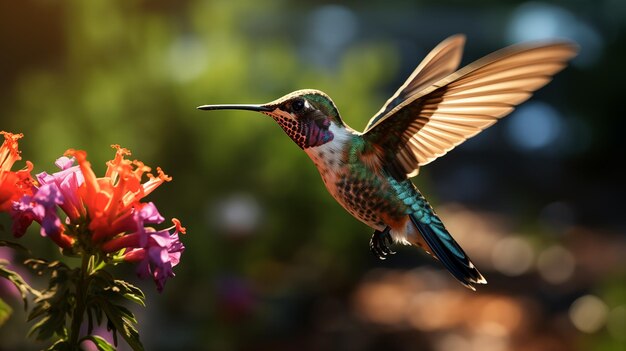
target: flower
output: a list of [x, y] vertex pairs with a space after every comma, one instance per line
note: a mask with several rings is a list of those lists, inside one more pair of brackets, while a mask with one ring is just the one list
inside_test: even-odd
[[55, 186], [63, 197], [64, 201], [59, 204], [61, 208], [67, 215], [71, 221], [77, 221], [81, 216], [85, 216], [86, 212], [81, 199], [78, 195], [78, 189], [84, 182], [84, 178], [80, 170], [79, 166], [73, 166], [75, 160], [64, 156], [56, 160], [55, 164], [62, 170], [51, 175], [45, 172], [40, 173], [36, 176], [40, 185], [51, 185]]
[[[43, 172], [36, 176], [40, 186], [33, 197], [24, 197], [16, 206], [16, 210], [22, 214], [21, 220], [14, 222], [14, 231], [22, 231], [34, 220], [42, 224], [41, 234], [52, 238], [61, 248], [78, 243], [80, 249], [91, 252], [95, 249], [106, 255], [121, 252], [123, 261], [139, 263], [137, 270], [140, 277], [152, 277], [157, 285], [157, 290], [162, 291], [166, 280], [174, 275], [172, 268], [177, 265], [184, 248], [177, 234], [186, 232], [177, 219], [173, 219], [174, 227], [158, 231], [148, 225], [161, 224], [164, 220], [153, 202], [144, 203], [140, 201], [163, 183], [172, 180], [157, 167], [157, 176], [150, 174], [150, 169], [141, 162], [126, 159], [130, 151], [117, 145], [112, 145], [116, 152], [114, 159], [108, 162], [105, 177], [96, 177], [85, 151], [71, 149], [55, 162], [61, 171], [51, 174]], [[56, 214], [57, 205], [67, 216], [64, 226]], [[87, 233], [87, 240], [75, 240], [79, 233]], [[64, 230], [68, 227], [74, 228], [70, 231]], [[142, 183], [145, 174], [148, 179]]]
[[[185, 248], [179, 238], [178, 234], [187, 231], [175, 217], [172, 221], [174, 225], [164, 230], [156, 231], [152, 228], [142, 228], [142, 230], [132, 234], [119, 237], [105, 244], [102, 249], [110, 252], [117, 251], [123, 248], [129, 249], [123, 256], [123, 260], [129, 262], [138, 262], [137, 273], [140, 278], [145, 278], [152, 277], [156, 284], [159, 292], [163, 290], [166, 280], [174, 275], [172, 268], [179, 263], [181, 255]], [[173, 229], [173, 233], [169, 232]]]
[[[134, 231], [133, 218], [135, 206], [142, 199], [163, 183], [172, 179], [157, 168], [157, 176], [147, 173], [151, 169], [139, 161], [130, 161], [123, 157], [130, 155], [130, 151], [117, 145], [112, 146], [117, 150], [115, 158], [107, 163], [108, 167], [104, 178], [96, 178], [84, 151], [68, 150], [65, 155], [75, 157], [84, 178], [84, 183], [79, 186], [78, 193], [86, 210], [86, 215], [90, 219], [89, 228], [92, 234], [92, 242], [97, 243], [102, 243], [125, 231]], [[145, 173], [149, 180], [141, 184], [142, 178]]]
[[[140, 201], [163, 183], [172, 180], [157, 167], [157, 177], [149, 173], [151, 169], [139, 161], [126, 159], [130, 151], [117, 145], [112, 145], [116, 151], [114, 159], [107, 162], [107, 169], [104, 177], [96, 177], [85, 151], [71, 149], [55, 162], [60, 171], [50, 174], [43, 172], [36, 175], [38, 186], [31, 186], [31, 193], [24, 193], [18, 201], [13, 201], [13, 234], [21, 237], [33, 220], [41, 225], [40, 235], [51, 238], [58, 246], [82, 255], [100, 253], [100, 257], [116, 262], [122, 261], [139, 262], [138, 273], [140, 277], [152, 276], [161, 292], [167, 279], [174, 276], [172, 268], [177, 265], [184, 248], [177, 235], [186, 231], [177, 219], [172, 220], [174, 224], [171, 228], [158, 231], [150, 226], [165, 221], [153, 202], [144, 203]], [[65, 214], [64, 222], [59, 216], [58, 208]]]
[[19, 201], [14, 203], [14, 214], [13, 231], [15, 235], [19, 237], [23, 235], [27, 227], [35, 220], [42, 225], [40, 232], [42, 236], [49, 237], [58, 245], [63, 248], [68, 248], [72, 246], [74, 239], [65, 233], [65, 228], [62, 224], [57, 212], [57, 205], [63, 204], [63, 197], [58, 190], [58, 188], [50, 184], [46, 184], [38, 188], [35, 196], [25, 195]]
[[31, 195], [33, 179], [30, 173], [33, 167], [32, 162], [26, 161], [26, 167], [17, 171], [10, 171], [16, 161], [21, 160], [20, 153], [18, 149], [18, 140], [23, 137], [23, 134], [14, 134], [3, 131], [0, 132], [4, 137], [4, 141], [0, 148], [0, 212], [6, 212], [12, 210], [13, 206], [13, 202], [18, 200], [24, 195]]
[[43, 172], [36, 175], [40, 187], [34, 187], [35, 191], [34, 195], [24, 195], [19, 201], [14, 202], [12, 215], [13, 219], [12, 232], [17, 237], [21, 237], [31, 223], [35, 221], [41, 224], [41, 235], [49, 237], [58, 245], [63, 248], [70, 248], [76, 240], [65, 233], [65, 228], [57, 214], [57, 205], [68, 215], [69, 222], [78, 220], [80, 216], [84, 214], [84, 210], [79, 199], [76, 195], [78, 186], [84, 182], [78, 166], [71, 167], [74, 161], [66, 157], [61, 157], [54, 163], [62, 170], [51, 175]]

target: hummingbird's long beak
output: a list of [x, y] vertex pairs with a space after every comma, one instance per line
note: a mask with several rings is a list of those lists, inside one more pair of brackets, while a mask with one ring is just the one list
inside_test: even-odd
[[229, 109], [234, 110], [246, 110], [260, 112], [270, 112], [275, 109], [264, 105], [237, 104], [222, 104], [220, 105], [203, 105], [196, 108], [202, 110], [225, 110]]

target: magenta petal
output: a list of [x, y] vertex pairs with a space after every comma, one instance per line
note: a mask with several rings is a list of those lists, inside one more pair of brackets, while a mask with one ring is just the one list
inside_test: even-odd
[[[149, 261], [154, 265], [159, 265], [166, 261], [168, 257], [167, 256], [167, 251], [157, 247], [151, 247], [147, 249], [147, 250]], [[163, 256], [163, 251], [165, 251], [164, 255]]]
[[157, 291], [162, 291], [167, 279], [174, 276], [172, 268], [179, 263], [181, 255], [184, 250], [184, 246], [180, 241], [177, 233], [170, 234], [169, 230], [164, 230], [157, 232], [151, 232], [146, 241], [144, 248], [145, 255], [137, 268], [137, 272], [142, 278], [151, 275], [157, 286]]
[[76, 172], [71, 172], [62, 178], [57, 178], [57, 183], [60, 189], [66, 194], [71, 194], [76, 199], [72, 202], [78, 202], [77, 197], [78, 199], [78, 188], [84, 181], [83, 175], [77, 167]]
[[38, 174], [37, 173], [36, 177], [39, 183], [42, 184], [46, 184], [53, 183], [55, 178], [54, 176], [49, 174], [45, 172], [42, 172]]
[[61, 170], [65, 170], [70, 167], [74, 164], [74, 160], [73, 158], [69, 158], [65, 156], [62, 156], [55, 161], [55, 165], [61, 169]]
[[154, 273], [153, 278], [157, 286], [157, 290], [161, 293], [163, 289], [167, 279], [171, 277], [174, 277], [174, 274], [169, 265], [168, 266], [156, 267]]
[[153, 223], [158, 224], [163, 222], [164, 218], [161, 216], [153, 202], [149, 202], [143, 206], [139, 212], [139, 218], [143, 219], [143, 223]]
[[78, 195], [78, 187], [84, 182], [84, 178], [80, 170], [79, 166], [72, 166], [74, 161], [66, 157], [62, 157], [57, 160], [56, 164], [63, 170], [52, 174], [44, 172], [38, 174], [37, 178], [42, 187], [45, 185], [55, 185], [63, 197], [63, 202], [58, 204], [63, 210], [73, 221], [83, 214], [83, 208], [82, 203]]
[[12, 215], [14, 222], [12, 229], [15, 236], [19, 236], [23, 235], [26, 229], [34, 220], [41, 224], [41, 236], [51, 236], [55, 237], [63, 231], [62, 223], [57, 214], [57, 205], [63, 203], [63, 198], [55, 184], [44, 184], [39, 188], [34, 196], [25, 196], [18, 202], [14, 203]]
[[147, 223], [153, 223], [157, 224], [162, 223], [164, 219], [159, 213], [154, 203], [150, 202], [151, 203], [144, 204], [139, 210], [134, 213], [133, 218], [135, 222], [137, 232], [141, 234], [140, 241], [140, 245], [144, 248], [148, 243], [148, 236], [154, 232], [146, 230], [145, 225]]
[[33, 199], [37, 205], [33, 207], [33, 211], [41, 220], [41, 226], [42, 224], [41, 232], [42, 236], [53, 236], [59, 234], [62, 230], [62, 224], [57, 214], [57, 209], [56, 205], [63, 203], [63, 198], [55, 185], [51, 184], [45, 184], [39, 188]]
[[169, 259], [172, 266], [172, 267], [176, 266], [180, 262], [181, 252], [173, 252], [169, 254]]
[[47, 212], [41, 223], [41, 228], [40, 232], [43, 237], [48, 236], [52, 237], [60, 234], [62, 230], [62, 224], [56, 213]]
[[138, 264], [136, 272], [139, 277], [143, 279], [145, 279], [151, 276], [150, 268], [148, 260], [143, 259], [145, 260], [140, 261]]
[[164, 230], [164, 231], [155, 232], [150, 235], [150, 240], [154, 241], [156, 245], [163, 248], [168, 247], [171, 241], [168, 230]]
[[63, 197], [56, 186], [53, 184], [45, 184], [40, 187], [36, 193], [33, 198], [34, 202], [40, 204], [48, 209], [63, 203]]

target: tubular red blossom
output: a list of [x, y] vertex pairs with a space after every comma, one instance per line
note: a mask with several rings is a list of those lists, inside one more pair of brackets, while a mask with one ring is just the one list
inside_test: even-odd
[[140, 243], [140, 233], [132, 233], [134, 234], [129, 234], [117, 237], [104, 243], [101, 248], [103, 252], [108, 253], [116, 252], [122, 249], [127, 248], [136, 248], [140, 247], [139, 243]]
[[147, 243], [148, 235], [154, 232], [154, 229], [145, 227], [146, 224], [160, 224], [164, 219], [159, 213], [155, 205], [151, 202], [149, 203], [136, 205], [132, 212], [132, 225], [136, 231], [135, 233], [118, 236], [104, 243], [102, 246], [102, 251], [109, 253], [118, 251], [124, 248], [135, 248], [144, 247]]
[[53, 235], [49, 235], [50, 239], [61, 248], [67, 249], [72, 247], [75, 241], [75, 239], [70, 236], [66, 235], [64, 231], [64, 226], [62, 230], [62, 231], [59, 232]]
[[18, 147], [18, 140], [23, 137], [23, 134], [14, 134], [3, 131], [0, 132], [4, 137], [4, 141], [0, 150], [0, 170], [5, 171], [9, 171], [10, 169], [16, 161], [21, 159], [20, 154]]
[[[164, 182], [172, 179], [157, 168], [159, 176], [155, 177], [148, 173], [150, 169], [141, 162], [127, 160], [125, 157], [131, 154], [129, 150], [116, 145], [111, 145], [117, 151], [114, 159], [107, 162], [107, 170], [104, 178], [97, 178], [94, 173], [84, 151], [70, 150], [66, 152], [66, 156], [74, 156], [84, 177], [84, 182], [79, 189], [79, 193], [86, 208], [90, 220], [89, 228], [92, 233], [92, 239], [94, 243], [103, 243], [123, 232], [134, 232], [138, 228], [132, 224], [131, 219], [134, 207], [138, 205], [143, 198]], [[146, 174], [149, 180], [142, 184], [142, 178]]]
[[124, 261], [128, 262], [133, 263], [139, 262], [145, 259], [146, 255], [146, 250], [142, 248], [143, 249], [138, 249], [132, 250], [124, 254]]
[[34, 181], [30, 173], [33, 168], [33, 164], [27, 161], [25, 168], [17, 171], [10, 171], [16, 161], [21, 160], [20, 153], [18, 146], [18, 140], [23, 137], [23, 134], [16, 134], [0, 131], [4, 137], [4, 141], [0, 148], [0, 212], [10, 211], [13, 206], [13, 202], [18, 200], [24, 195], [32, 195], [32, 190]]

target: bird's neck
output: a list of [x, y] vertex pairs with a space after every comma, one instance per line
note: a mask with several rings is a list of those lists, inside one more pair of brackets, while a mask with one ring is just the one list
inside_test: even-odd
[[320, 171], [321, 172], [331, 171], [339, 168], [343, 166], [347, 157], [347, 152], [349, 149], [354, 137], [358, 137], [358, 133], [346, 125], [338, 125], [332, 122], [328, 130], [333, 133], [333, 139], [327, 143], [314, 147], [304, 149]]

